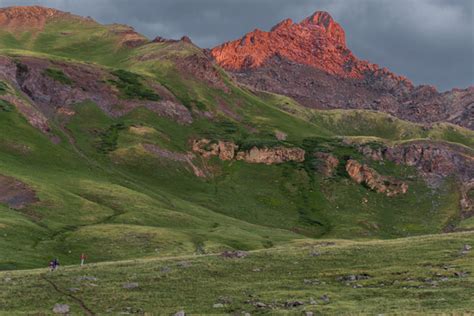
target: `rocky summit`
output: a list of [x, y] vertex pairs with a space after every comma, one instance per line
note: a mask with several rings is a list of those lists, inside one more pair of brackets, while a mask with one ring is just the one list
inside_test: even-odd
[[318, 11], [300, 22], [285, 19], [268, 31], [257, 30], [210, 50], [201, 48], [187, 36], [169, 40], [158, 34], [151, 40], [125, 24], [102, 24], [90, 18], [39, 6], [0, 8], [0, 315], [174, 315], [219, 314], [245, 315], [276, 314], [306, 315], [399, 314], [470, 314], [474, 309], [474, 251], [474, 143], [473, 86], [441, 93], [431, 86], [414, 86], [408, 79], [354, 56], [345, 42], [352, 30], [345, 30], [326, 12]]
[[211, 54], [217, 63], [224, 68], [234, 73], [236, 79], [240, 82], [261, 90], [283, 94], [293, 98], [308, 107], [322, 109], [368, 109], [382, 111], [410, 121], [431, 123], [442, 121], [448, 121], [474, 130], [474, 87], [441, 93], [431, 86], [416, 86], [409, 80], [375, 64], [358, 59], [346, 45], [345, 33], [341, 26], [326, 12], [319, 11], [297, 24], [288, 19], [279, 23], [267, 32], [257, 29], [245, 35], [240, 39], [223, 44], [212, 49]]

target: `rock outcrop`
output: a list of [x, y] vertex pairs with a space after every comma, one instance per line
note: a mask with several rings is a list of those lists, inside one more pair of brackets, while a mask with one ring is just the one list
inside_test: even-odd
[[273, 164], [278, 164], [291, 161], [298, 162], [303, 162], [305, 158], [305, 152], [303, 149], [294, 147], [290, 148], [285, 147], [261, 148], [254, 147], [247, 151], [239, 151], [235, 159], [244, 161], [250, 163], [258, 163], [270, 165]]
[[223, 44], [211, 50], [211, 54], [219, 65], [232, 73], [239, 82], [256, 89], [288, 95], [307, 107], [322, 109], [366, 109], [382, 111], [406, 120], [425, 123], [445, 121], [474, 129], [474, 87], [440, 93], [432, 86], [423, 86], [415, 87], [409, 80], [375, 64], [360, 60], [353, 55], [346, 45], [344, 29], [325, 12], [317, 12], [299, 23], [287, 19], [276, 25], [268, 32], [257, 30], [246, 34], [243, 38]]
[[396, 163], [415, 167], [428, 181], [429, 184], [436, 186], [440, 181], [449, 176], [454, 176], [462, 183], [468, 183], [474, 181], [474, 156], [472, 150], [463, 147], [445, 143], [437, 142], [431, 142], [417, 141], [389, 147], [381, 145], [376, 148], [366, 145], [362, 145], [358, 147], [360, 152], [364, 154], [367, 158], [378, 161], [387, 160]]
[[276, 164], [293, 161], [298, 162], [303, 162], [305, 158], [305, 152], [303, 149], [295, 147], [284, 147], [280, 146], [271, 148], [264, 147], [264, 148], [253, 147], [249, 150], [244, 150], [238, 151], [239, 147], [232, 142], [223, 141], [213, 142], [208, 139], [199, 139], [192, 142], [192, 151], [200, 155], [205, 158], [209, 158], [217, 155], [222, 160], [227, 161], [234, 160], [244, 161], [249, 163]]
[[355, 160], [349, 159], [346, 164], [346, 170], [352, 180], [359, 184], [363, 184], [372, 190], [376, 192], [385, 194], [390, 197], [401, 194], [405, 194], [408, 190], [408, 185], [401, 181], [396, 180], [392, 178], [380, 175], [378, 172], [364, 164], [362, 164]]
[[460, 201], [461, 216], [466, 217], [474, 216], [474, 202], [471, 191], [474, 190], [474, 154], [472, 150], [456, 145], [444, 143], [418, 141], [405, 144], [397, 145], [392, 147], [380, 146], [373, 148], [368, 145], [362, 145], [358, 147], [360, 152], [364, 154], [367, 158], [377, 161], [391, 161], [397, 164], [401, 164], [411, 166], [417, 169], [430, 186], [437, 187], [448, 177], [454, 177], [459, 183], [461, 196]]
[[208, 139], [200, 139], [198, 140], [194, 140], [192, 146], [192, 151], [199, 154], [205, 158], [209, 158], [213, 156], [218, 156], [222, 160], [228, 161], [234, 159], [236, 150], [238, 146], [231, 142], [222, 141], [214, 142]]
[[334, 173], [336, 169], [339, 164], [339, 160], [334, 156], [331, 154], [323, 152], [318, 152], [314, 153], [314, 155], [315, 159], [316, 157], [318, 161], [317, 168], [318, 172], [322, 174], [326, 177], [331, 177]]

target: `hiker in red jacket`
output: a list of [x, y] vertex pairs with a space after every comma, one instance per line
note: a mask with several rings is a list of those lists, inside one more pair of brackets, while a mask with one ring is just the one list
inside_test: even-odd
[[83, 252], [80, 257], [81, 262], [80, 265], [83, 266], [85, 262], [86, 257], [87, 258], [85, 254]]

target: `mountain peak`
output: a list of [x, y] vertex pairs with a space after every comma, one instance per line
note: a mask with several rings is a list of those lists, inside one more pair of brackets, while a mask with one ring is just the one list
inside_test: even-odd
[[328, 38], [335, 42], [337, 45], [346, 46], [345, 37], [345, 33], [343, 29], [332, 17], [328, 12], [324, 11], [317, 11], [312, 15], [304, 20], [299, 24], [307, 27], [312, 25], [320, 27], [324, 29], [328, 36]]
[[347, 48], [345, 42], [345, 33], [341, 26], [335, 22], [329, 13], [322, 11], [318, 11], [299, 23], [295, 23], [290, 19], [286, 19], [277, 24], [268, 32], [256, 30], [245, 35], [239, 40], [226, 43], [211, 50], [212, 55], [221, 66], [229, 70], [241, 70], [247, 68], [256, 68], [261, 66], [275, 55], [299, 63], [315, 67], [331, 73], [346, 77], [361, 77], [353, 67], [355, 59]]
[[326, 28], [328, 28], [331, 23], [335, 23], [332, 17], [328, 12], [324, 11], [317, 11], [314, 13], [309, 17], [304, 20], [308, 23], [310, 23], [322, 26]]

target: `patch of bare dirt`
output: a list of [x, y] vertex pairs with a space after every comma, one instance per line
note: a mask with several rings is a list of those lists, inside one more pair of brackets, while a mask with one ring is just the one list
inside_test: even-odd
[[26, 184], [14, 178], [0, 175], [0, 203], [7, 204], [10, 208], [17, 209], [22, 209], [28, 205], [39, 201], [36, 195], [35, 191]]

